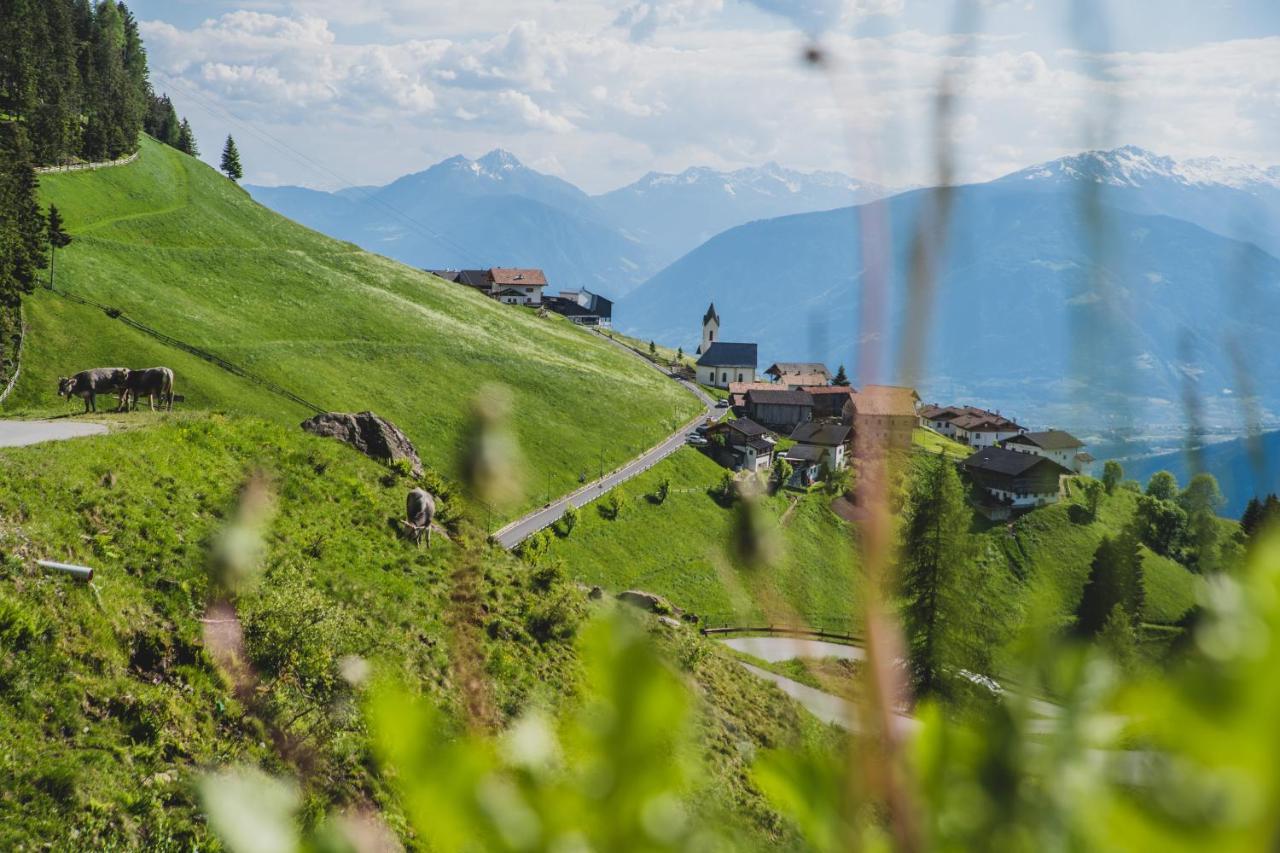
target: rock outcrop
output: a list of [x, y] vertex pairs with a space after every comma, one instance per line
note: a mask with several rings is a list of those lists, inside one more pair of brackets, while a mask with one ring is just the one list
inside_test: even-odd
[[324, 413], [316, 415], [301, 424], [303, 429], [317, 435], [334, 438], [349, 444], [369, 457], [389, 463], [406, 460], [414, 476], [421, 476], [424, 472], [422, 463], [412, 443], [397, 426], [371, 412], [355, 413]]

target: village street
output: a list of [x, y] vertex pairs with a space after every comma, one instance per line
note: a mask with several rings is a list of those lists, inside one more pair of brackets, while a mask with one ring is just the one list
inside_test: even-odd
[[[588, 483], [574, 492], [505, 526], [494, 534], [492, 539], [504, 548], [511, 549], [535, 533], [551, 525], [563, 515], [568, 506], [581, 507], [597, 499], [627, 480], [647, 470], [685, 445], [687, 436], [707, 418], [718, 418], [723, 411], [715, 408], [715, 401], [694, 383], [680, 380], [682, 384], [704, 404], [704, 411], [660, 444], [599, 479]], [[623, 344], [601, 335], [604, 340], [622, 349], [664, 375], [666, 371]]]

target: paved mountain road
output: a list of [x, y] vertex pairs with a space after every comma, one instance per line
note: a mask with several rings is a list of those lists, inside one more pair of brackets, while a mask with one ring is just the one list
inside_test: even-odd
[[107, 428], [101, 424], [87, 422], [66, 420], [52, 421], [32, 420], [28, 421], [0, 420], [0, 447], [24, 446], [49, 441], [57, 441], [107, 433]]
[[[686, 444], [687, 436], [707, 418], [717, 418], [724, 411], [715, 407], [715, 401], [693, 382], [678, 380], [704, 404], [704, 411], [667, 438], [660, 444], [628, 462], [619, 468], [540, 509], [526, 515], [502, 528], [493, 535], [493, 540], [506, 549], [512, 549], [530, 536], [558, 521], [569, 506], [581, 507], [601, 497], [623, 482], [647, 470]], [[605, 339], [664, 375], [669, 375], [664, 370], [622, 344], [601, 335]]]

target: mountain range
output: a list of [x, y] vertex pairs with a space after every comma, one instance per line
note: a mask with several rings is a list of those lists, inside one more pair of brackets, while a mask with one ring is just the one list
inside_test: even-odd
[[773, 164], [728, 172], [696, 167], [678, 175], [651, 173], [631, 184], [600, 196], [590, 196], [566, 181], [531, 169], [505, 150], [494, 150], [475, 161], [458, 155], [384, 186], [354, 187], [330, 193], [296, 186], [246, 186], [257, 201], [309, 227], [421, 268], [537, 266], [545, 270], [553, 290], [584, 287], [615, 298], [626, 294], [671, 262], [722, 230], [756, 219], [851, 205], [892, 194], [892, 189], [831, 172], [803, 173]]
[[[1193, 397], [1206, 427], [1228, 429], [1238, 421], [1240, 394], [1256, 391], [1272, 421], [1280, 404], [1280, 356], [1270, 331], [1280, 327], [1280, 260], [1244, 236], [1277, 234], [1278, 171], [1213, 169], [1206, 163], [1186, 165], [1132, 147], [1065, 158], [986, 183], [958, 187], [950, 195], [951, 212], [926, 314], [925, 359], [916, 382], [926, 396], [1005, 408], [1038, 425], [1103, 430], [1135, 421], [1141, 429], [1170, 429], [1187, 419], [1183, 398]], [[885, 341], [896, 355], [907, 320], [911, 239], [934, 190], [915, 190], [864, 205], [748, 223], [715, 236], [621, 300], [615, 324], [629, 334], [687, 348], [697, 340], [699, 320], [709, 301], [718, 307], [724, 339], [758, 342], [762, 367], [773, 360], [822, 360], [878, 382], [900, 379], [890, 367], [860, 372], [856, 352], [860, 335]], [[859, 236], [866, 224], [889, 236], [882, 312], [862, 326], [863, 306], [874, 298]]]

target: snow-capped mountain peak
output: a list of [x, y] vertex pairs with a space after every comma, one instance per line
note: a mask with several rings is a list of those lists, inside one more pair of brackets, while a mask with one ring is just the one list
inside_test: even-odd
[[1107, 186], [1139, 188], [1158, 181], [1166, 181], [1189, 187], [1219, 185], [1252, 192], [1264, 188], [1271, 190], [1280, 189], [1280, 166], [1262, 167], [1232, 159], [1216, 157], [1194, 158], [1180, 161], [1131, 145], [1108, 150], [1090, 150], [1026, 168], [1000, 179], [1008, 181], [1043, 181], [1056, 180], [1089, 181]]

